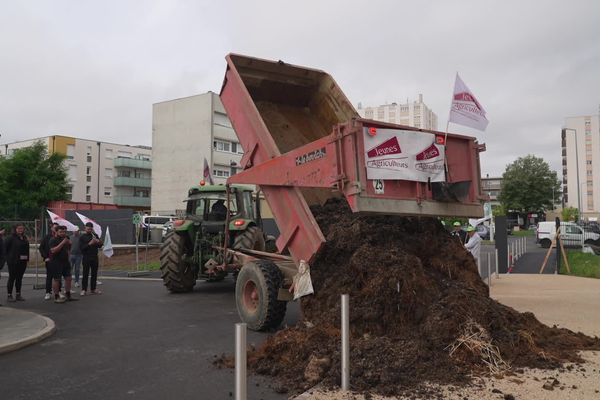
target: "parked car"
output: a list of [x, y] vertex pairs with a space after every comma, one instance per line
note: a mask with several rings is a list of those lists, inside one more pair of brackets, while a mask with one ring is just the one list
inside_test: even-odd
[[[561, 230], [560, 239], [565, 247], [580, 247], [584, 244], [590, 244], [595, 245], [600, 244], [600, 234], [584, 230], [583, 228], [572, 222], [561, 222]], [[555, 222], [549, 221], [538, 223], [536, 235], [536, 241], [544, 248], [549, 248], [556, 237], [556, 226]]]

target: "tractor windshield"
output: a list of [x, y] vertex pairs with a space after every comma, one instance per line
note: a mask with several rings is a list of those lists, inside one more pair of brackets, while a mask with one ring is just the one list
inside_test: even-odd
[[208, 192], [193, 195], [188, 199], [187, 208], [188, 215], [192, 216], [205, 221], [225, 221], [228, 211], [232, 216], [238, 213], [237, 205], [234, 196], [229, 206], [227, 203], [227, 197], [225, 192]]

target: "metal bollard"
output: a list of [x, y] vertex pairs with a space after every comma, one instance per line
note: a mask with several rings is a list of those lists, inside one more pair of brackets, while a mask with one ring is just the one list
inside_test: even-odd
[[487, 270], [488, 274], [487, 275], [488, 281], [488, 285], [490, 288], [492, 284], [491, 281], [491, 255], [489, 252], [487, 255]]
[[247, 341], [246, 337], [247, 331], [247, 323], [236, 323], [235, 328], [235, 400], [247, 400]]
[[495, 249], [495, 263], [496, 279], [499, 279], [498, 262], [498, 251], [499, 250]]
[[341, 360], [341, 389], [347, 392], [350, 388], [349, 378], [350, 376], [349, 355], [349, 337], [350, 333], [349, 324], [349, 294], [341, 294], [341, 325], [342, 323], [341, 332], [342, 339]]

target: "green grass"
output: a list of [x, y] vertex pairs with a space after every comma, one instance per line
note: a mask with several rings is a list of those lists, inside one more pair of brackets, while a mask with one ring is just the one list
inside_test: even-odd
[[592, 254], [587, 254], [574, 250], [568, 250], [567, 252], [571, 273], [569, 274], [564, 263], [561, 259], [561, 273], [574, 276], [596, 278], [600, 279], [600, 256]]
[[516, 237], [533, 236], [535, 235], [535, 231], [533, 230], [522, 230], [518, 231], [513, 231], [512, 235]]
[[[139, 263], [139, 270], [142, 271], [155, 271], [160, 269], [160, 263], [159, 261], [151, 262], [147, 263], [149, 264], [145, 265], [142, 258]], [[106, 269], [115, 270], [132, 271], [136, 271], [136, 267], [134, 263], [133, 265], [120, 266], [120, 265], [111, 266]]]

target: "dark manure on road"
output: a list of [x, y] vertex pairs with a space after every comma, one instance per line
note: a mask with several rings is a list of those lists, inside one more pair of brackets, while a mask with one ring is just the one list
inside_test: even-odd
[[468, 384], [473, 375], [500, 374], [522, 367], [555, 368], [568, 361], [582, 362], [576, 351], [587, 349], [600, 349], [600, 340], [567, 330], [547, 326], [539, 322], [532, 313], [520, 313], [491, 299], [488, 288], [479, 276], [474, 260], [461, 245], [452, 239], [437, 219], [413, 217], [367, 216], [353, 214], [345, 202], [337, 200], [312, 210], [327, 240], [326, 244], [310, 267], [315, 293], [302, 299], [303, 321], [298, 326], [281, 330], [268, 339], [263, 346], [248, 355], [249, 368], [258, 373], [275, 377], [279, 385], [299, 393], [319, 383], [327, 387], [339, 386], [340, 382], [340, 294], [350, 294], [351, 360], [351, 386], [354, 391], [390, 395], [410, 392], [423, 394], [426, 382], [445, 384]]

